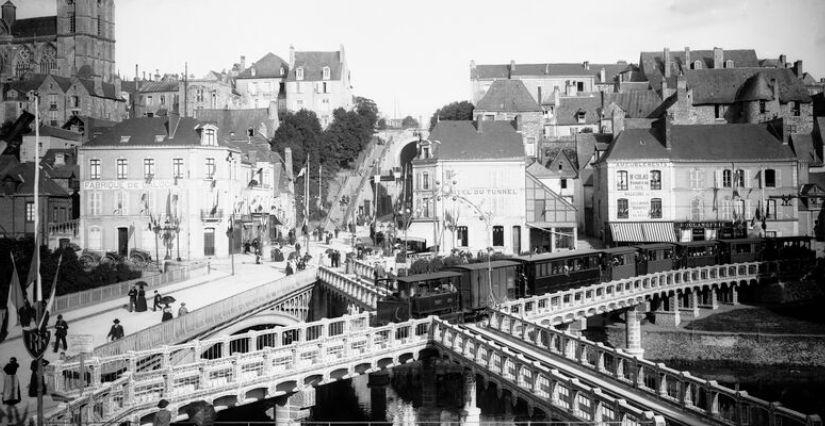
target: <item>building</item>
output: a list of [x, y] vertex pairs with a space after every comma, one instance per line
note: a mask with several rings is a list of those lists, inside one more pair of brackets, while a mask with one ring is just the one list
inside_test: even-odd
[[[0, 196], [0, 211], [5, 212], [0, 217], [0, 233], [6, 238], [33, 237], [35, 233], [34, 224], [35, 207], [34, 202], [35, 162], [18, 163], [12, 156], [2, 156], [0, 163], [0, 182], [2, 189]], [[64, 223], [71, 219], [74, 213], [72, 207], [73, 202], [71, 194], [50, 178], [49, 169], [45, 169], [40, 172], [39, 183], [39, 214], [40, 220], [38, 234], [42, 242], [49, 241], [50, 234], [49, 230], [53, 224]]]
[[130, 94], [131, 104], [131, 109], [130, 114], [132, 118], [157, 116], [160, 115], [173, 114], [182, 115], [182, 109], [181, 101], [183, 97], [184, 89], [182, 83], [177, 75], [170, 75], [168, 74], [154, 80], [145, 80], [135, 81], [134, 86], [134, 91]]
[[517, 130], [523, 137], [525, 152], [527, 156], [533, 157], [537, 155], [537, 145], [540, 143], [543, 131], [544, 113], [537, 101], [532, 98], [521, 80], [496, 80], [491, 85], [489, 89], [477, 104], [473, 112], [475, 121], [490, 120], [514, 122]]
[[563, 63], [517, 64], [513, 61], [508, 64], [477, 65], [471, 60], [470, 67], [470, 75], [472, 100], [473, 104], [477, 104], [491, 87], [494, 81], [501, 80], [521, 80], [535, 101], [542, 103], [556, 90], [569, 96], [575, 96], [580, 93], [588, 93], [601, 91], [613, 92], [617, 83], [641, 80], [641, 74], [635, 65], [620, 61], [615, 64], [592, 64], [587, 61], [577, 64]]
[[28, 73], [50, 74], [65, 77], [81, 76], [87, 79], [97, 75], [107, 82], [113, 82], [116, 76], [115, 67], [115, 33], [114, 0], [55, 0], [57, 15], [18, 19], [15, 3], [9, 0], [2, 5], [2, 20], [0, 24], [0, 50], [4, 59], [0, 64], [0, 76], [3, 80], [16, 79], [24, 79]]
[[[240, 72], [234, 76], [235, 89], [240, 96], [239, 107], [245, 109], [268, 108], [271, 102], [275, 102], [280, 110], [286, 110], [286, 80], [291, 65], [278, 56], [270, 52], [247, 68], [245, 64], [245, 57], [241, 55], [239, 66]], [[220, 108], [220, 106], [212, 108]]]
[[196, 112], [201, 109], [224, 109], [237, 107], [240, 102], [240, 97], [233, 88], [232, 82], [228, 74], [211, 71], [201, 78], [187, 78], [184, 85], [185, 91], [182, 115], [193, 117], [197, 117]]
[[114, 121], [121, 121], [127, 114], [126, 109], [127, 105], [121, 94], [120, 79], [115, 79], [113, 83], [108, 83], [97, 77], [90, 79], [42, 74], [29, 74], [27, 79], [2, 84], [2, 103], [0, 103], [0, 116], [5, 121], [13, 121], [24, 111], [34, 112], [34, 102], [30, 95], [33, 91], [39, 93], [39, 114], [41, 122], [53, 127], [59, 127], [76, 115], [92, 117]]
[[670, 116], [647, 129], [625, 129], [619, 133], [607, 151], [594, 165], [594, 229], [600, 229], [604, 239], [611, 244], [678, 241], [708, 240], [758, 235], [773, 236], [792, 236], [799, 234], [798, 199], [783, 201], [782, 197], [794, 196], [798, 190], [797, 159], [790, 147], [774, 137], [763, 125], [748, 124], [692, 125], [674, 125]]
[[24, 136], [21, 144], [19, 153], [21, 162], [33, 162], [38, 161], [45, 156], [49, 150], [60, 149], [69, 149], [77, 147], [81, 144], [81, 134], [70, 130], [66, 130], [49, 126], [41, 125], [39, 130], [40, 142], [39, 152], [41, 158], [36, 160], [35, 155], [35, 150], [36, 132], [31, 132]]
[[332, 120], [332, 112], [338, 108], [350, 109], [353, 105], [353, 97], [350, 74], [343, 44], [338, 51], [296, 51], [290, 46], [288, 74], [286, 81], [286, 95], [287, 109], [294, 112], [303, 109], [315, 112], [322, 127], [328, 126]]

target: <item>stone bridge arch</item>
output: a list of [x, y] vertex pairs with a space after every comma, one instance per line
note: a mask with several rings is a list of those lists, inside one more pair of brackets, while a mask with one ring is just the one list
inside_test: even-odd
[[204, 336], [203, 338], [213, 338], [230, 336], [252, 329], [282, 327], [297, 325], [301, 323], [301, 319], [288, 313], [270, 309], [248, 317]]

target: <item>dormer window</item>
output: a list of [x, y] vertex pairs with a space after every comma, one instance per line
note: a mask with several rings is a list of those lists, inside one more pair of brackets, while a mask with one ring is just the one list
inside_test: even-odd
[[163, 141], [165, 137], [164, 135], [155, 135], [154, 139], [156, 143], [158, 143], [163, 142]]
[[729, 59], [724, 62], [724, 68], [734, 68], [734, 61]]
[[585, 123], [586, 113], [585, 111], [580, 110], [576, 112], [576, 117], [577, 123], [582, 124], [584, 124]]
[[255, 67], [251, 67], [250, 72], [251, 72], [251, 76], [254, 77], [256, 76], [256, 71]]
[[331, 74], [330, 69], [328, 66], [324, 66], [326, 67], [323, 67], [323, 78], [324, 80], [328, 80], [331, 78], [330, 75]]
[[285, 73], [285, 69], [282, 65], [280, 68], [280, 73], [279, 75], [283, 76]]
[[130, 140], [131, 136], [127, 135], [124, 135], [120, 137], [120, 142], [123, 143], [128, 143]]
[[693, 64], [693, 69], [701, 69], [703, 68], [701, 60], [696, 60]]
[[303, 67], [298, 67], [296, 70], [296, 80], [303, 80], [304, 78], [304, 71]]
[[202, 134], [202, 144], [209, 146], [216, 146], [217, 144], [216, 129], [208, 127], [203, 129]]

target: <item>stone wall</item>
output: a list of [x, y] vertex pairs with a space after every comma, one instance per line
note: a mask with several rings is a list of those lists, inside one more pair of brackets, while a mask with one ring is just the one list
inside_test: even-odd
[[[664, 361], [671, 360], [721, 360], [763, 365], [785, 364], [790, 365], [825, 366], [825, 335], [806, 335], [739, 333], [692, 331], [682, 329], [666, 330], [649, 330], [642, 329], [642, 346], [645, 351], [645, 358]], [[625, 347], [624, 327], [612, 327], [607, 330], [607, 337], [610, 344], [619, 347]]]

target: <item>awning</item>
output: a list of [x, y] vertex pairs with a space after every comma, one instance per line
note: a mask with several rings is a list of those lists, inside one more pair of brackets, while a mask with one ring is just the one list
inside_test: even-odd
[[625, 222], [623, 223], [611, 223], [610, 226], [613, 238], [613, 242], [642, 242], [646, 243], [661, 242], [677, 242], [675, 234], [673, 222]]
[[644, 234], [646, 242], [676, 242], [676, 239], [673, 222], [648, 222], [641, 224], [643, 234]]
[[640, 224], [636, 222], [629, 223], [611, 223], [610, 226], [613, 238], [613, 242], [641, 242], [645, 241], [642, 232]]

